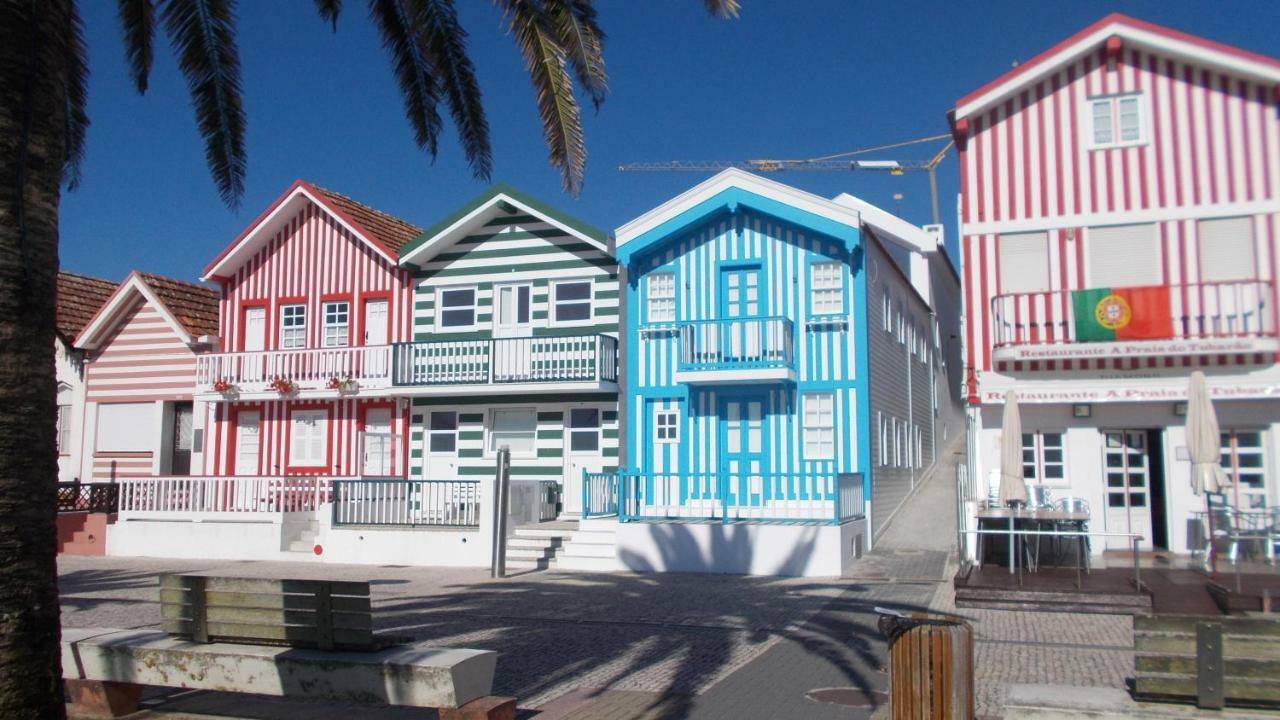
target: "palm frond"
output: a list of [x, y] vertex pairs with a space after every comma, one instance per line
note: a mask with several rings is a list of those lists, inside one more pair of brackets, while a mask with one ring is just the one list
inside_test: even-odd
[[404, 0], [370, 0], [370, 13], [382, 37], [384, 46], [390, 53], [395, 74], [403, 96], [406, 115], [414, 132], [416, 144], [434, 159], [437, 153], [441, 119], [437, 110], [439, 99], [437, 85], [433, 75], [433, 68], [426, 58], [417, 33], [414, 18]]
[[459, 23], [453, 0], [413, 0], [414, 27], [418, 43], [448, 106], [450, 114], [458, 131], [461, 144], [475, 177], [488, 181], [492, 170], [492, 155], [487, 120], [482, 101], [482, 95], [466, 45], [467, 33]]
[[139, 93], [145, 94], [153, 59], [153, 49], [155, 16], [155, 6], [152, 0], [118, 0], [118, 15], [124, 37], [126, 56], [130, 66], [130, 73]]
[[739, 0], [704, 0], [708, 12], [718, 17], [727, 19], [738, 18], [740, 11], [740, 7]]
[[551, 164], [561, 170], [563, 188], [575, 197], [580, 190], [585, 172], [586, 152], [581, 125], [579, 107], [573, 93], [573, 83], [568, 72], [565, 52], [558, 42], [558, 36], [538, 0], [495, 0], [509, 20], [509, 28], [525, 61], [526, 69], [536, 92], [538, 107]]
[[231, 207], [237, 207], [243, 193], [246, 170], [245, 119], [242, 105], [239, 60], [235, 40], [234, 17], [234, 0], [165, 0], [161, 19], [178, 56], [180, 69], [191, 92], [199, 130], [206, 143], [206, 159], [222, 199]]
[[604, 34], [597, 22], [595, 9], [592, 0], [544, 0], [544, 6], [579, 84], [590, 98], [597, 113], [607, 94], [608, 84], [603, 55]]
[[334, 32], [336, 32], [338, 19], [341, 11], [342, 0], [315, 0], [318, 12], [321, 18], [331, 23]]
[[74, 189], [79, 185], [81, 165], [84, 157], [85, 139], [89, 121], [86, 109], [88, 71], [86, 46], [83, 35], [83, 24], [75, 3], [70, 3], [65, 48], [67, 55], [66, 99], [65, 120], [65, 159], [63, 169], [63, 177], [68, 189]]

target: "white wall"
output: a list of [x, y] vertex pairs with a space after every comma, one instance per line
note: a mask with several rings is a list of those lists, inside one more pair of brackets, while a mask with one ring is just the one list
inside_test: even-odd
[[825, 525], [817, 526], [696, 523], [653, 523], [639, 522], [619, 523], [617, 530], [617, 548], [619, 563], [623, 568], [639, 572], [691, 572], [764, 575], [838, 577], [854, 558], [855, 549], [862, 547], [865, 523], [860, 521], [839, 526]]
[[70, 405], [70, 427], [67, 446], [59, 449], [58, 465], [59, 469], [58, 478], [59, 482], [69, 482], [79, 478], [86, 482], [90, 481], [90, 476], [81, 474], [81, 459], [84, 442], [83, 429], [85, 413], [85, 387], [83, 373], [83, 367], [75, 353], [60, 339], [55, 339], [55, 353], [56, 379], [59, 389], [57, 397], [57, 405]]

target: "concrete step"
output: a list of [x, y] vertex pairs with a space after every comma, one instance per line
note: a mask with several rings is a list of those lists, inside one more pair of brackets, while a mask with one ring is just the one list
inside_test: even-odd
[[307, 540], [295, 540], [289, 543], [287, 551], [292, 552], [312, 553], [315, 545], [314, 538]]
[[507, 544], [507, 548], [553, 548], [563, 546], [563, 538], [541, 537], [513, 537], [508, 539]]
[[514, 533], [515, 537], [531, 538], [542, 537], [548, 537], [563, 538], [573, 534], [577, 530], [565, 528], [541, 528], [534, 526], [518, 527]]
[[551, 548], [516, 548], [508, 547], [506, 553], [506, 557], [508, 561], [515, 559], [547, 559], [556, 555], [556, 550]]
[[580, 557], [600, 557], [615, 558], [617, 553], [615, 544], [591, 543], [584, 543], [572, 542], [565, 545], [562, 551], [562, 554]]
[[551, 570], [598, 572], [613, 572], [619, 569], [618, 560], [614, 557], [598, 557], [576, 556], [561, 554], [555, 557], [550, 563]]
[[505, 564], [507, 569], [534, 569], [543, 570], [548, 568], [551, 561], [547, 560], [512, 559], [508, 559]]

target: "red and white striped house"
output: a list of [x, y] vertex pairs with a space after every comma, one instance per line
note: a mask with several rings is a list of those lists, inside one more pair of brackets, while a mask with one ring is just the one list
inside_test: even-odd
[[210, 288], [135, 270], [117, 288], [78, 335], [74, 345], [85, 353], [84, 378], [85, 405], [80, 444], [81, 468], [78, 477], [85, 481], [116, 482], [133, 476], [186, 475], [191, 471], [194, 445], [193, 420], [193, 392], [197, 359], [212, 346], [217, 334], [217, 295]]
[[[1277, 278], [1280, 262], [1280, 60], [1117, 14], [1108, 16], [961, 98], [948, 115], [959, 151], [961, 182], [960, 216], [965, 302], [966, 385], [973, 421], [970, 456], [980, 485], [999, 473], [1001, 409], [1006, 390], [1016, 390], [1023, 409], [1022, 445], [1027, 482], [1046, 485], [1054, 496], [1082, 497], [1091, 506], [1094, 531], [1141, 533], [1145, 544], [1181, 552], [1202, 548], [1193, 512], [1204, 503], [1191, 495], [1182, 416], [1188, 375], [1194, 368], [1206, 371], [1224, 430], [1224, 465], [1237, 480], [1229, 498], [1243, 509], [1275, 506], [1277, 445], [1280, 428], [1280, 343], [1277, 339]], [[1110, 539], [1112, 547], [1128, 547], [1124, 539]]]

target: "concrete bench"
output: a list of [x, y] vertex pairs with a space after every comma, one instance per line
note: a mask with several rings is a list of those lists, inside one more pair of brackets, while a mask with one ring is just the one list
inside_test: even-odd
[[136, 711], [142, 685], [261, 694], [308, 700], [321, 700], [440, 709], [441, 720], [495, 720], [514, 717], [515, 699], [487, 697], [492, 690], [497, 654], [492, 651], [441, 648], [415, 643], [369, 652], [360, 652], [222, 643], [200, 644], [153, 630], [65, 629], [62, 636], [63, 675], [74, 704], [100, 716], [114, 717]]

